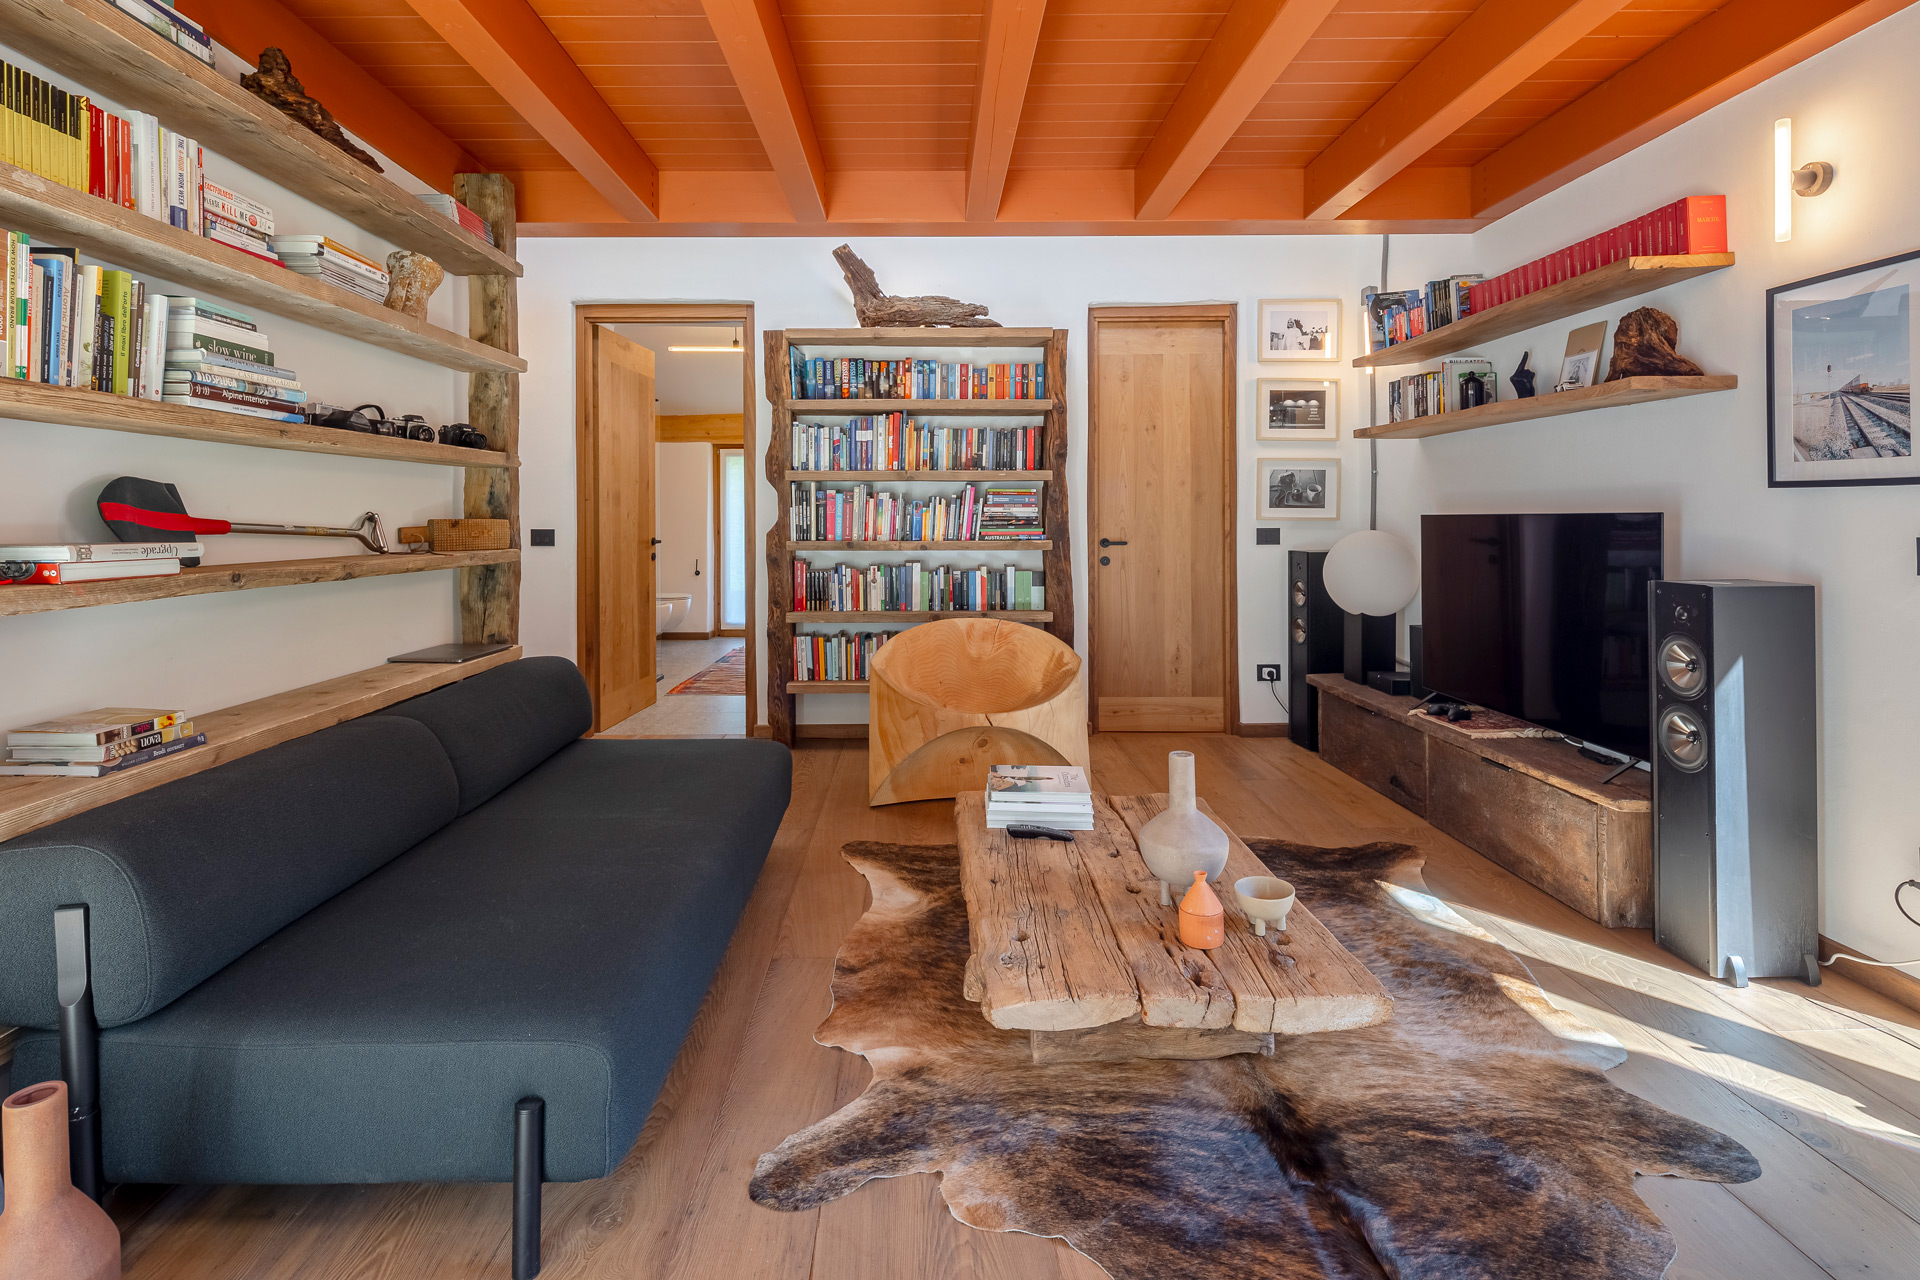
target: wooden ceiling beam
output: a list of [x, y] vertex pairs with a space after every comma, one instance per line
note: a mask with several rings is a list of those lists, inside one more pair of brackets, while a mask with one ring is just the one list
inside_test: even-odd
[[1144, 220], [1167, 218], [1336, 5], [1336, 0], [1235, 0], [1134, 170], [1136, 216]]
[[1473, 167], [1473, 206], [1476, 218], [1499, 218], [1908, 6], [1913, 0], [1732, 0], [1504, 145]]
[[201, 24], [216, 41], [252, 63], [267, 46], [283, 49], [307, 91], [326, 104], [343, 126], [407, 172], [441, 192], [451, 192], [455, 173], [484, 172], [487, 167], [277, 0], [251, 0], [239, 5], [226, 0], [180, 0], [180, 10]]
[[409, 5], [622, 216], [638, 223], [657, 219], [659, 175], [655, 165], [537, 13], [525, 0], [406, 0]]
[[817, 135], [777, 0], [701, 0], [706, 16], [797, 222], [817, 222], [826, 219], [826, 171]]
[[1487, 0], [1306, 166], [1306, 207], [1310, 217], [1338, 217], [1548, 65], [1626, 5], [1630, 0]]
[[969, 142], [966, 206], [968, 220], [991, 221], [997, 216], [1018, 131], [1047, 0], [989, 0]]

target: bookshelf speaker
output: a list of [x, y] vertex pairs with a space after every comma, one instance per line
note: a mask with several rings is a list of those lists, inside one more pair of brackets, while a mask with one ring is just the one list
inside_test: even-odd
[[1334, 672], [1342, 670], [1344, 615], [1325, 590], [1322, 575], [1326, 551], [1288, 551], [1287, 607], [1288, 631], [1288, 709], [1291, 741], [1305, 749], [1318, 751], [1318, 691], [1307, 682], [1308, 674]]
[[1662, 947], [1710, 974], [1743, 987], [1751, 977], [1798, 976], [1817, 985], [1817, 780], [1814, 589], [1810, 585], [1747, 581], [1656, 581], [1649, 584], [1655, 675], [1652, 682], [1655, 937]]

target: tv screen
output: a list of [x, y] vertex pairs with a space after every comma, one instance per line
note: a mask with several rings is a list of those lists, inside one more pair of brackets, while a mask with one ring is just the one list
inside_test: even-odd
[[1661, 513], [1570, 513], [1422, 516], [1422, 620], [1423, 682], [1435, 692], [1507, 713], [1566, 735], [1641, 759], [1650, 757], [1648, 582], [1663, 577], [1663, 517]]

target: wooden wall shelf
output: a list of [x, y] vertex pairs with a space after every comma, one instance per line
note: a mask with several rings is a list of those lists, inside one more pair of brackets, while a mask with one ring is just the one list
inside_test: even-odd
[[518, 460], [498, 451], [474, 449], [364, 434], [302, 423], [284, 423], [234, 413], [108, 394], [91, 390], [0, 379], [0, 418], [32, 421], [258, 447], [462, 467], [517, 467]]
[[307, 130], [102, 0], [0, 0], [0, 27], [8, 44], [84, 87], [125, 106], [157, 115], [167, 128], [179, 132], [396, 245], [425, 253], [451, 273], [521, 275], [521, 267], [509, 253], [494, 247], [428, 208], [416, 197]]
[[207, 744], [119, 773], [91, 778], [0, 777], [0, 840], [9, 839], [66, 817], [136, 794], [332, 725], [370, 713], [521, 657], [517, 647], [463, 664], [386, 664], [224, 709], [205, 712], [191, 709], [196, 731], [207, 733]]
[[1426, 438], [1495, 425], [1734, 389], [1737, 385], [1736, 375], [1711, 375], [1694, 377], [1635, 377], [1565, 392], [1551, 393], [1359, 429], [1354, 434], [1359, 439], [1405, 439]]
[[74, 246], [117, 267], [156, 275], [169, 282], [198, 286], [220, 297], [377, 346], [461, 371], [525, 372], [522, 358], [400, 313], [325, 282], [261, 260], [227, 246], [5, 164], [0, 164], [0, 226], [32, 233], [45, 240]]
[[814, 693], [847, 693], [866, 692], [870, 686], [868, 680], [817, 681], [789, 681], [787, 686], [788, 692], [797, 694]]
[[800, 416], [840, 415], [865, 416], [899, 413], [921, 417], [940, 416], [1037, 416], [1049, 413], [1058, 407], [1058, 401], [1050, 398], [1011, 400], [965, 399], [955, 400], [915, 399], [792, 399], [788, 403], [793, 413]]
[[1715, 254], [1630, 257], [1430, 331], [1418, 337], [1353, 359], [1353, 367], [1379, 367], [1415, 364], [1464, 351], [1481, 344], [1685, 280], [1734, 266], [1734, 254]]
[[784, 478], [790, 482], [813, 482], [826, 483], [847, 481], [940, 482], [961, 482], [1052, 481], [1055, 471], [1042, 469], [1029, 471], [967, 470], [955, 471], [903, 470], [858, 471], [854, 470], [820, 471], [785, 471]]
[[1035, 610], [999, 610], [977, 611], [955, 610], [927, 611], [871, 611], [811, 610], [807, 611], [789, 611], [784, 615], [788, 623], [857, 623], [891, 622], [916, 623], [952, 618], [991, 618], [1022, 622], [1045, 623], [1055, 619], [1053, 611]]
[[0, 617], [268, 587], [300, 585], [519, 562], [518, 549], [493, 551], [374, 555], [369, 553], [273, 562], [247, 562], [197, 566], [176, 576], [128, 579], [68, 585], [25, 585], [0, 587]]
[[937, 550], [952, 551], [985, 550], [1003, 551], [1018, 550], [1051, 550], [1051, 540], [1009, 541], [924, 541], [794, 541], [787, 544], [792, 550], [892, 551], [909, 550]]

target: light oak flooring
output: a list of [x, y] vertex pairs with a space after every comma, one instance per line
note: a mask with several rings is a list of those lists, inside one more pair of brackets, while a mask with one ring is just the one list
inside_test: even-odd
[[[1182, 746], [1198, 753], [1199, 791], [1238, 832], [1332, 846], [1391, 838], [1424, 848], [1429, 886], [1520, 954], [1556, 1000], [1624, 1040], [1633, 1057], [1612, 1073], [1619, 1085], [1733, 1135], [1758, 1156], [1765, 1176], [1743, 1187], [1643, 1178], [1638, 1188], [1680, 1242], [1673, 1280], [1816, 1280], [1820, 1277], [1909, 1277], [1920, 1272], [1920, 1017], [1839, 976], [1818, 990], [1779, 980], [1736, 991], [1683, 968], [1638, 931], [1605, 931], [1282, 740], [1195, 735], [1099, 735], [1092, 744], [1096, 785], [1121, 794], [1164, 789], [1166, 751]], [[549, 1186], [544, 1237], [548, 1280], [1093, 1280], [1105, 1273], [1057, 1240], [970, 1230], [949, 1216], [930, 1175], [873, 1183], [817, 1211], [789, 1215], [755, 1207], [744, 1193], [756, 1156], [858, 1094], [869, 1074], [862, 1058], [813, 1045], [837, 942], [866, 906], [865, 884], [837, 855], [846, 841], [951, 842], [951, 804], [928, 802], [871, 810], [865, 804], [865, 744], [811, 743], [796, 753], [793, 805], [721, 971], [638, 1146], [614, 1176], [596, 1183]], [[118, 1196], [129, 1280], [459, 1280], [508, 1275], [508, 1188], [492, 1185], [353, 1188], [125, 1188]]]

